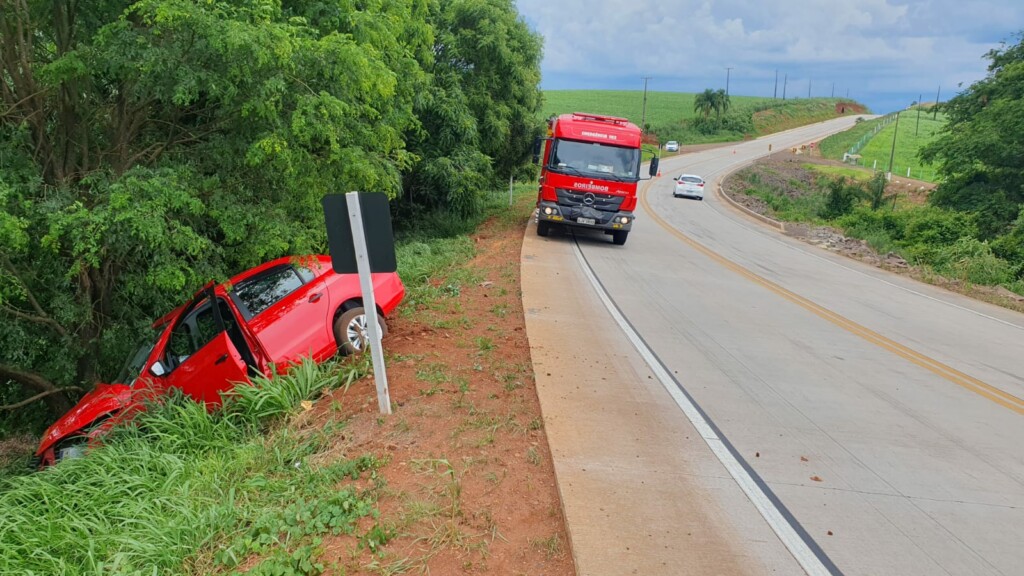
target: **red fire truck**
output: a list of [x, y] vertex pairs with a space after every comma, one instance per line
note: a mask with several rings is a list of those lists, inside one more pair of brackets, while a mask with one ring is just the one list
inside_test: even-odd
[[[547, 138], [537, 140], [534, 149], [534, 162], [540, 162], [543, 142], [543, 159], [537, 205], [538, 211], [537, 234], [546, 237], [554, 225], [600, 230], [611, 236], [615, 245], [624, 245], [632, 226], [637, 199], [637, 184], [641, 179], [641, 129], [624, 118], [577, 112], [549, 119]], [[648, 176], [654, 177], [658, 171], [658, 158], [652, 158]]]

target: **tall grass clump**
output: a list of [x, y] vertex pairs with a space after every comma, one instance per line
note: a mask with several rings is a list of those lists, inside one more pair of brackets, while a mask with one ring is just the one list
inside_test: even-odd
[[961, 280], [973, 284], [994, 286], [999, 285], [1008, 285], [1014, 282], [1017, 271], [1016, 267], [995, 255], [988, 243], [971, 237], [962, 237], [951, 245], [935, 251], [930, 263], [937, 273], [947, 277]]
[[283, 426], [269, 426], [264, 418], [277, 419], [296, 408], [304, 393], [314, 394], [339, 380], [310, 363], [296, 367], [286, 393], [274, 389], [275, 378], [227, 400], [224, 409], [209, 413], [204, 406], [177, 395], [140, 413], [130, 424], [117, 427], [83, 458], [65, 461], [37, 474], [5, 480], [0, 493], [0, 574], [125, 574], [207, 574], [236, 566], [243, 559], [256, 559], [254, 573], [317, 574], [318, 536], [330, 532], [354, 533], [358, 519], [373, 513], [373, 498], [357, 491], [337, 488], [338, 481], [373, 472], [378, 464], [371, 457], [348, 460], [324, 467], [310, 466], [308, 458], [324, 445], [322, 438], [302, 435]]

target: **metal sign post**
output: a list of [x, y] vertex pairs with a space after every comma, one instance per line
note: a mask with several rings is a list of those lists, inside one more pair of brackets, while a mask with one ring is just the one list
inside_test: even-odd
[[363, 305], [369, 339], [367, 343], [371, 354], [380, 413], [391, 414], [391, 405], [383, 355], [381, 344], [382, 337], [378, 319], [374, 292], [372, 283], [371, 270], [358, 191], [345, 194], [350, 218], [353, 244], [363, 300]]

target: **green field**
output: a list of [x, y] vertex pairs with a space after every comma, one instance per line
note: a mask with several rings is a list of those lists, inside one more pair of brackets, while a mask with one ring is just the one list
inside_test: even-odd
[[[544, 92], [544, 104], [541, 117], [581, 111], [623, 117], [640, 126], [643, 115], [643, 91], [556, 90]], [[647, 91], [646, 122], [652, 127], [677, 123], [682, 119], [695, 117], [693, 93], [659, 92]], [[740, 96], [729, 96], [733, 108], [750, 107], [772, 99]]]
[[885, 127], [868, 142], [860, 152], [861, 157], [860, 164], [869, 168], [877, 165], [877, 169], [888, 171], [893, 142], [893, 136], [895, 131], [896, 140], [892, 171], [896, 176], [907, 176], [909, 167], [911, 178], [932, 182], [936, 181], [936, 171], [934, 166], [924, 164], [918, 157], [918, 150], [935, 139], [939, 131], [946, 123], [945, 115], [939, 114], [937, 119], [933, 120], [930, 114], [924, 112], [920, 113], [920, 125], [917, 127], [918, 115], [916, 109], [900, 113], [898, 129], [895, 122]]
[[725, 129], [715, 134], [702, 134], [687, 125], [687, 121], [695, 119], [694, 100], [696, 94], [672, 92], [647, 92], [646, 117], [644, 117], [644, 91], [559, 90], [545, 91], [541, 117], [580, 111], [623, 117], [639, 125], [645, 120], [651, 134], [660, 141], [676, 140], [684, 144], [732, 141], [771, 133], [836, 117], [835, 104], [841, 100], [826, 98], [778, 100], [768, 98], [731, 95], [728, 116], [745, 117], [745, 127], [742, 131]]

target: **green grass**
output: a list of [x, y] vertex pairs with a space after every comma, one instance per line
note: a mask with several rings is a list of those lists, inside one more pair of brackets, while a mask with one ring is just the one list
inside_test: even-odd
[[850, 129], [832, 135], [819, 142], [819, 150], [823, 157], [834, 160], [842, 160], [845, 154], [853, 148], [861, 139], [870, 138], [874, 130], [883, 121], [882, 117], [855, 123]]
[[824, 139], [820, 144], [820, 150], [824, 157], [841, 161], [844, 154], [864, 138], [869, 140], [857, 153], [861, 156], [859, 166], [887, 171], [893, 150], [893, 135], [896, 134], [895, 150], [892, 174], [905, 177], [909, 168], [911, 177], [922, 181], [937, 182], [936, 167], [922, 163], [917, 155], [921, 148], [939, 137], [939, 133], [946, 122], [945, 116], [940, 113], [934, 121], [931, 114], [923, 110], [918, 114], [917, 108], [901, 112], [898, 129], [895, 122], [890, 122], [875, 133], [876, 128], [884, 121], [880, 118], [859, 123], [851, 129]]
[[919, 127], [916, 109], [900, 113], [898, 131], [895, 122], [889, 124], [871, 139], [860, 152], [862, 166], [873, 167], [877, 161], [877, 169], [887, 171], [893, 147], [893, 135], [896, 134], [895, 151], [892, 169], [893, 175], [906, 176], [909, 167], [911, 178], [932, 182], [936, 181], [936, 172], [934, 167], [923, 163], [917, 156], [920, 148], [936, 139], [939, 131], [945, 124], [945, 117], [940, 114], [937, 120], [932, 120], [931, 115], [921, 112]]
[[373, 476], [379, 463], [368, 457], [337, 461], [327, 466], [311, 466], [309, 458], [330, 447], [341, 424], [303, 433], [282, 424], [305, 395], [350, 381], [357, 366], [319, 367], [309, 364], [227, 401], [225, 410], [210, 414], [203, 406], [176, 396], [138, 416], [132, 426], [118, 428], [105, 437], [103, 446], [91, 450], [85, 458], [66, 461], [44, 472], [0, 481], [0, 574], [205, 574], [229, 571], [245, 560], [252, 568], [251, 574], [319, 574], [319, 538], [327, 534], [351, 534], [361, 541], [380, 532], [360, 532], [356, 523], [374, 513], [375, 494], [351, 488], [346, 481]]
[[803, 168], [831, 177], [845, 177], [857, 181], [869, 181], [872, 176], [871, 172], [860, 168], [817, 164], [804, 164]]

